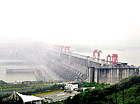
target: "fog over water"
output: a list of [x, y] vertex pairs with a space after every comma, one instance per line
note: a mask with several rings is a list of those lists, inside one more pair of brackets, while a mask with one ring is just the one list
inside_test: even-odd
[[[101, 57], [101, 59], [105, 59], [106, 61], [106, 57], [109, 53], [111, 55], [112, 54], [116, 54], [117, 52], [118, 56], [118, 61], [121, 62], [128, 63], [130, 65], [140, 66], [140, 53], [139, 55], [140, 51], [140, 50], [128, 51], [123, 51], [109, 50], [102, 50]], [[93, 53], [91, 52], [74, 52], [77, 53], [84, 55], [93, 57]]]
[[[28, 80], [33, 81], [37, 80], [37, 79], [34, 73], [22, 73], [22, 70], [21, 73], [15, 72], [17, 73], [7, 73], [6, 70], [9, 69], [14, 69], [18, 70], [23, 69], [38, 69], [42, 68], [47, 69], [44, 67], [46, 64], [46, 48], [54, 46], [51, 44], [47, 44], [44, 42], [35, 41], [27, 40], [22, 39], [20, 42], [16, 40], [7, 42], [1, 42], [0, 47], [1, 48], [0, 53], [0, 79], [1, 79], [8, 82], [15, 82], [15, 81], [19, 82]], [[94, 49], [98, 49], [102, 50], [101, 57], [101, 59], [105, 59], [106, 61], [106, 56], [109, 54], [118, 54], [119, 58], [119, 62], [126, 62], [130, 65], [134, 65], [139, 66], [140, 64], [140, 50], [138, 49], [132, 50], [119, 47], [119, 49], [113, 49], [112, 47], [102, 46], [96, 46], [77, 44], [69, 44], [71, 47], [71, 52], [93, 57], [93, 51]], [[62, 43], [61, 45], [63, 45]]]
[[[72, 50], [78, 43], [78, 48], [83, 48], [86, 50], [77, 51], [92, 57], [92, 51], [95, 49], [101, 49], [103, 53], [101, 54], [101, 58], [106, 58], [107, 54], [117, 53], [119, 56], [119, 61], [127, 62], [131, 65], [132, 64], [139, 66], [140, 62], [140, 12], [139, 14], [140, 6], [140, 1], [138, 0], [130, 1], [132, 0], [116, 0], [118, 1], [106, 0], [97, 1], [89, 0], [90, 1], [82, 0], [73, 0], [69, 1], [63, 0], [58, 0], [48, 1], [44, 0], [40, 1], [34, 0], [26, 0], [22, 1], [16, 0], [8, 0], [4, 1], [0, 1], [0, 44], [4, 46], [4, 43], [11, 42], [30, 41], [30, 42], [34, 41], [47, 43], [52, 44], [70, 45]], [[26, 44], [30, 44], [29, 42]]]

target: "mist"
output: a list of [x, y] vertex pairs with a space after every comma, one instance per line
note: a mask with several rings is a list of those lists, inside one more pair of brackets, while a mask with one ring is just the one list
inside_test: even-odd
[[[102, 1], [92, 1], [76, 0], [66, 1], [62, 0], [58, 1], [48, 1], [42, 0], [41, 2], [34, 0], [26, 1], [28, 0], [20, 1], [16, 0], [12, 1], [8, 0], [9, 1], [0, 1], [0, 42], [3, 47], [7, 44], [8, 49], [8, 42], [10, 47], [10, 43], [20, 44], [17, 42], [25, 41], [36, 42], [48, 44], [69, 45], [72, 47], [72, 51], [83, 52], [89, 53], [86, 55], [92, 56], [92, 52], [95, 48], [104, 50], [105, 51], [111, 50], [112, 53], [120, 53], [131, 54], [126, 59], [126, 56], [120, 55], [120, 60], [128, 62], [134, 64], [139, 65], [140, 58], [137, 57], [137, 54], [139, 54], [140, 46], [139, 48], [140, 40], [140, 19], [139, 21], [140, 16], [139, 12], [140, 8], [139, 6], [140, 2], [136, 0], [132, 2], [128, 0], [121, 1], [121, 0], [117, 1], [113, 1], [109, 0], [105, 1], [101, 0]], [[137, 59], [137, 62], [129, 60], [133, 57], [133, 58]], [[106, 53], [102, 53], [104, 59], [108, 53], [104, 52]], [[36, 48], [36, 46], [33, 47]]]

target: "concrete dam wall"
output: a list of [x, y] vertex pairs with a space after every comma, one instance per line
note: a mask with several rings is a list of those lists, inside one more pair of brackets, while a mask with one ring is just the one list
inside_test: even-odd
[[128, 76], [132, 76], [139, 75], [139, 68], [130, 68], [132, 67], [128, 68], [122, 68], [124, 67], [119, 68], [115, 67], [117, 68], [100, 68], [90, 67], [89, 70], [89, 82], [93, 82], [104, 83], [108, 83], [113, 84], [118, 82], [125, 78], [130, 77]]
[[131, 76], [139, 75], [139, 68], [134, 66], [130, 66], [125, 63], [119, 63], [115, 64], [103, 62], [100, 60], [101, 61], [96, 61], [91, 58], [92, 57], [76, 54], [69, 52], [62, 52], [58, 51], [48, 50], [47, 54], [48, 66], [52, 68], [51, 69], [62, 77], [66, 81], [85, 81], [92, 82], [105, 83], [109, 83], [111, 84], [116, 83], [123, 79], [128, 77]]

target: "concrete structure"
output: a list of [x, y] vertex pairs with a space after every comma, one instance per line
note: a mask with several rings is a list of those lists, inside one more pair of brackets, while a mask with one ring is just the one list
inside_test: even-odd
[[100, 83], [109, 83], [111, 84], [116, 83], [123, 79], [128, 77], [131, 76], [139, 75], [139, 69], [135, 67], [134, 68], [130, 67], [126, 66], [128, 67], [98, 67], [94, 68], [96, 67], [89, 68], [90, 71], [88, 72], [90, 73], [89, 78], [90, 79], [89, 82], [93, 82], [92, 81]]
[[44, 99], [39, 97], [28, 95], [24, 95], [14, 91], [12, 95], [7, 98], [3, 99], [6, 101], [15, 101], [19, 103], [20, 104], [28, 104], [26, 103], [31, 104], [42, 104], [41, 100], [42, 102]]
[[50, 76], [48, 74], [48, 72], [47, 74], [44, 67], [43, 69], [43, 65], [39, 65], [34, 62], [30, 61], [27, 57], [26, 59], [24, 58], [12, 58], [8, 59], [0, 59], [0, 79], [8, 82], [15, 82], [30, 81], [43, 81], [45, 82], [51, 80]]
[[67, 91], [65, 92], [70, 91], [74, 91], [78, 89], [78, 84], [66, 84], [65, 88], [64, 86], [64, 91]]
[[66, 81], [85, 81], [92, 82], [107, 83], [111, 83], [111, 84], [119, 82], [122, 79], [126, 78], [130, 76], [139, 75], [139, 68], [134, 66], [130, 66], [126, 64], [128, 63], [119, 63], [113, 64], [109, 62], [105, 62], [105, 60], [96, 60], [98, 61], [92, 59], [91, 57], [82, 55], [76, 54], [69, 52], [64, 52], [52, 50], [47, 49], [47, 66], [50, 68]]

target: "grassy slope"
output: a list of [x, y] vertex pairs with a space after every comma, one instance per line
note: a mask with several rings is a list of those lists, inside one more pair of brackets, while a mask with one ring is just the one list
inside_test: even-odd
[[34, 94], [34, 96], [41, 96], [50, 94], [64, 92], [61, 90], [57, 90], [55, 91], [46, 92], [42, 93]]

